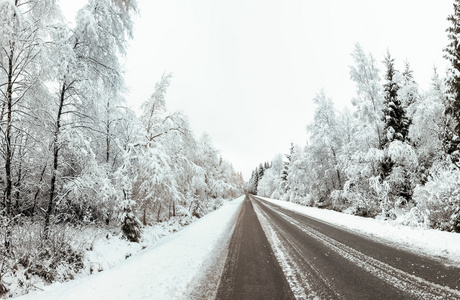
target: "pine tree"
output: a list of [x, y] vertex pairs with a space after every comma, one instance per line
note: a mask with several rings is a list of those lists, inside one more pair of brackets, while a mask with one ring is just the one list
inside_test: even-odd
[[[394, 169], [400, 166], [392, 157], [389, 153], [390, 144], [394, 141], [406, 142], [409, 131], [410, 122], [406, 116], [406, 111], [399, 98], [398, 93], [400, 86], [396, 78], [397, 71], [395, 70], [394, 61], [388, 50], [383, 62], [387, 67], [385, 78], [386, 82], [383, 86], [384, 90], [384, 134], [383, 138], [384, 144], [382, 145], [385, 150], [385, 154], [381, 163], [381, 180], [388, 180], [391, 187], [391, 198], [403, 197], [406, 201], [410, 200], [412, 193], [409, 177], [405, 168], [401, 168], [399, 179], [397, 183], [390, 178], [396, 176], [391, 174]], [[386, 204], [384, 200], [381, 206], [387, 214], [392, 210], [394, 199]]]
[[280, 186], [282, 194], [287, 192], [289, 188], [287, 182], [287, 180], [289, 172], [289, 168], [291, 163], [292, 157], [292, 155], [294, 151], [294, 145], [291, 141], [291, 145], [290, 149], [289, 154], [285, 154], [285, 156], [287, 160], [283, 162], [283, 168], [281, 176], [281, 184]]
[[416, 103], [419, 99], [418, 86], [414, 79], [413, 70], [411, 69], [409, 61], [405, 60], [404, 64], [405, 66], [404, 72], [402, 74], [403, 83], [398, 91], [398, 97], [400, 100], [401, 104], [406, 110], [412, 105]]
[[265, 169], [264, 164], [260, 163], [258, 170], [258, 177], [259, 181], [261, 180], [264, 175]]
[[384, 61], [387, 69], [385, 78], [386, 82], [383, 86], [384, 90], [384, 106], [383, 110], [384, 114], [384, 124], [383, 147], [387, 146], [391, 141], [396, 140], [405, 141], [408, 133], [409, 122], [406, 116], [405, 110], [398, 96], [398, 93], [400, 86], [396, 80], [396, 71], [394, 67], [394, 57], [393, 59], [388, 51]]
[[141, 223], [134, 213], [133, 209], [135, 205], [135, 201], [131, 200], [130, 194], [123, 190], [125, 200], [121, 204], [121, 216], [120, 214], [121, 227], [123, 234], [130, 242], [139, 242], [141, 235], [141, 227], [142, 227]]
[[252, 174], [248, 184], [248, 192], [252, 194], [256, 194], [257, 193], [258, 177], [258, 168], [256, 168], [256, 169], [252, 171]]
[[444, 57], [448, 60], [451, 65], [448, 71], [447, 79], [448, 93], [449, 98], [446, 110], [446, 114], [451, 117], [449, 126], [453, 133], [445, 135], [449, 140], [445, 143], [450, 145], [447, 150], [447, 154], [451, 154], [457, 151], [460, 141], [460, 64], [460, 43], [459, 39], [460, 31], [460, 0], [455, 0], [453, 5], [454, 7], [454, 13], [448, 16], [447, 20], [451, 22], [451, 26], [447, 28], [448, 38], [449, 42], [447, 46], [444, 50], [445, 54]]

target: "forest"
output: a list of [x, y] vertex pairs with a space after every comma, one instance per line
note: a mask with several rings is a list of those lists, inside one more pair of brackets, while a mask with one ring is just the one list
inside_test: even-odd
[[24, 290], [32, 288], [31, 277], [38, 277], [47, 282], [67, 280], [83, 268], [83, 247], [71, 243], [72, 233], [90, 227], [104, 228], [108, 232], [118, 231], [127, 241], [138, 242], [142, 237], [142, 230], [147, 226], [174, 218], [198, 218], [219, 207], [224, 199], [232, 199], [244, 192], [242, 173], [237, 173], [229, 162], [223, 159], [206, 133], [196, 139], [191, 129], [186, 115], [178, 111], [167, 111], [166, 94], [173, 75], [165, 73], [161, 78], [152, 78], [152, 94], [142, 105], [140, 117], [128, 107], [121, 60], [125, 54], [127, 45], [133, 34], [133, 16], [139, 12], [135, 0], [90, 0], [78, 13], [73, 28], [62, 15], [58, 2], [51, 0], [0, 0], [0, 182], [1, 195], [0, 207], [0, 296], [9, 293], [11, 281]]
[[334, 108], [334, 101], [321, 89], [312, 100], [315, 105], [314, 118], [306, 127], [309, 139], [307, 146], [291, 145], [289, 153], [276, 155], [271, 162], [261, 163], [253, 172], [247, 188], [250, 192], [262, 196], [294, 202], [309, 206], [331, 209], [365, 217], [395, 220], [405, 225], [460, 232], [460, 51], [458, 47], [460, 40], [460, 1], [454, 1], [454, 14], [447, 17], [450, 25], [446, 30], [449, 42], [443, 51], [449, 67], [444, 77], [433, 67], [430, 87], [423, 91], [415, 80], [409, 61], [404, 61], [404, 70], [397, 70], [389, 49], [383, 60], [377, 60], [357, 43], [352, 54], [354, 63], [350, 68], [350, 79], [356, 84], [356, 96], [351, 100], [352, 108], [338, 111]]

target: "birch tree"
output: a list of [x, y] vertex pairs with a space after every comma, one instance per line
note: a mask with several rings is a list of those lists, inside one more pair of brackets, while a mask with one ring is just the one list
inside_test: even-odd
[[13, 216], [12, 206], [13, 184], [13, 168], [12, 163], [14, 158], [15, 146], [14, 141], [22, 135], [18, 120], [28, 113], [20, 108], [31, 98], [30, 90], [39, 84], [42, 67], [42, 50], [46, 45], [46, 26], [56, 15], [56, 9], [54, 1], [48, 0], [16, 1], [2, 0], [0, 6], [2, 13], [0, 17], [0, 81], [1, 101], [0, 122], [2, 138], [1, 146], [4, 169], [4, 181], [5, 207], [7, 219], [7, 230], [5, 242], [5, 248], [10, 252], [11, 236], [10, 226]]
[[62, 141], [63, 130], [67, 130], [72, 122], [80, 120], [79, 127], [85, 127], [85, 107], [90, 107], [92, 102], [97, 101], [102, 93], [106, 92], [110, 89], [119, 90], [123, 82], [117, 54], [125, 54], [126, 41], [132, 33], [131, 11], [137, 10], [135, 1], [91, 1], [78, 12], [75, 30], [71, 31], [62, 26], [57, 34], [58, 38], [55, 49], [57, 60], [55, 77], [59, 88], [57, 105], [54, 118], [54, 122], [52, 147], [53, 151], [48, 208], [45, 217], [45, 238], [49, 229], [50, 219], [54, 209], [60, 162], [60, 150], [66, 141]]

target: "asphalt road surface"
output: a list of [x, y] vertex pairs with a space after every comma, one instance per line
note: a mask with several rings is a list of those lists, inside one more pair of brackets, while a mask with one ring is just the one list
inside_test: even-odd
[[252, 201], [247, 197], [244, 201], [237, 222], [234, 232], [230, 241], [228, 254], [217, 293], [216, 299], [295, 299], [288, 283], [259, 222], [254, 210]]
[[283, 209], [271, 203], [252, 196], [246, 196], [229, 247], [229, 251], [217, 293], [216, 299], [409, 299], [460, 299], [460, 268], [446, 265], [441, 261], [422, 256], [375, 241], [363, 236], [304, 215]]

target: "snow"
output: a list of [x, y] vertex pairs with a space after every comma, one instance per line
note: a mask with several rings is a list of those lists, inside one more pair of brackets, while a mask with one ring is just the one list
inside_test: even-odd
[[295, 203], [260, 197], [258, 197], [283, 208], [321, 220], [331, 224], [363, 234], [381, 242], [386, 242], [413, 252], [432, 257], [436, 257], [443, 260], [446, 264], [460, 266], [460, 234], [429, 229], [411, 227], [399, 224], [397, 221], [390, 221], [365, 218], [329, 210], [303, 206]]
[[217, 264], [223, 266], [222, 258], [226, 256], [221, 254], [226, 251], [244, 196], [241, 196], [184, 228], [178, 232], [162, 238], [152, 246], [145, 249], [142, 254], [130, 257], [112, 269], [66, 283], [57, 283], [44, 287], [45, 291], [41, 292], [33, 292], [28, 295], [16, 298], [22, 300], [32, 299], [36, 300], [113, 299], [183, 299], [192, 293], [197, 293], [196, 286], [210, 278], [204, 278], [210, 266]]

